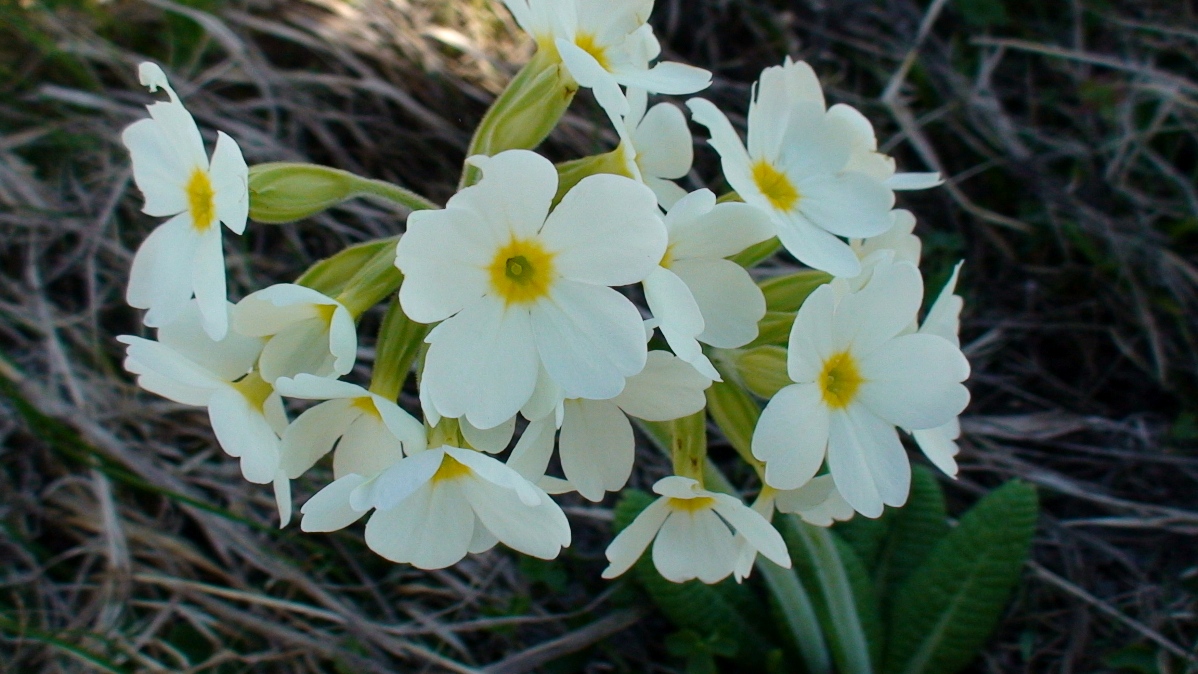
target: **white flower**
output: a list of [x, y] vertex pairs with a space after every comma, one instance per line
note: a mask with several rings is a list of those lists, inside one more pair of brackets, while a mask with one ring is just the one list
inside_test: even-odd
[[798, 489], [779, 491], [775, 490], [773, 495], [774, 505], [779, 512], [799, 515], [806, 522], [819, 526], [828, 527], [835, 521], [845, 521], [851, 519], [855, 512], [853, 508], [838, 491], [831, 475], [819, 475]]
[[346, 525], [371, 508], [376, 509], [366, 526], [365, 538], [370, 549], [392, 561], [411, 564], [422, 569], [444, 568], [458, 562], [469, 552], [481, 552], [500, 542], [518, 551], [543, 559], [554, 559], [571, 540], [569, 525], [560, 508], [541, 490], [502, 463], [477, 451], [445, 446], [418, 452], [398, 462], [370, 482], [354, 474], [336, 481], [314, 496], [304, 507], [302, 527], [305, 531], [329, 531]]
[[693, 414], [706, 406], [704, 391], [712, 381], [668, 352], [651, 351], [643, 371], [630, 378], [621, 394], [609, 400], [559, 399], [560, 421], [550, 412], [532, 420], [507, 463], [528, 479], [537, 479], [544, 474], [552, 453], [555, 426], [560, 425], [559, 454], [566, 481], [584, 497], [599, 502], [607, 491], [617, 491], [625, 485], [633, 469], [635, 450], [633, 430], [627, 416], [653, 421], [666, 421]]
[[883, 504], [898, 506], [905, 502], [910, 486], [910, 466], [895, 427], [919, 430], [945, 425], [967, 405], [969, 392], [961, 383], [969, 375], [969, 365], [959, 349], [946, 339], [928, 334], [901, 334], [919, 309], [923, 294], [922, 279], [914, 266], [904, 262], [876, 266], [869, 282], [862, 290], [838, 297], [837, 282], [817, 288], [799, 310], [789, 339], [787, 371], [794, 384], [779, 390], [764, 410], [751, 440], [753, 455], [765, 462], [765, 482], [778, 490], [798, 489], [812, 478], [826, 457], [836, 488], [857, 512], [871, 518], [882, 514]]
[[134, 179], [145, 198], [144, 212], [152, 216], [174, 216], [151, 233], [141, 245], [134, 258], [126, 298], [131, 306], [149, 310], [144, 318], [147, 326], [160, 327], [172, 321], [183, 311], [194, 291], [203, 319], [203, 327], [210, 337], [220, 340], [227, 332], [226, 289], [220, 222], [239, 235], [245, 228], [249, 207], [247, 166], [235, 141], [220, 131], [211, 161], [207, 156], [198, 128], [157, 65], [143, 62], [139, 68], [140, 82], [152, 91], [164, 89], [171, 100], [147, 106], [151, 117], [128, 126], [121, 136], [131, 155]]
[[613, 3], [608, 0], [503, 0], [524, 31], [535, 37], [539, 49], [558, 54], [567, 71], [581, 86], [592, 88], [599, 103], [612, 115], [624, 116], [630, 110], [619, 85], [641, 88], [654, 93], [682, 95], [696, 92], [710, 85], [712, 75], [706, 70], [675, 62], [662, 62], [649, 69], [649, 62], [660, 56], [660, 45], [647, 22], [654, 0], [635, 0]]
[[557, 188], [557, 172], [549, 161], [529, 151], [510, 150], [491, 157], [472, 157], [469, 161], [484, 171], [482, 181], [454, 195], [443, 210], [414, 212], [409, 218], [408, 230], [398, 244], [396, 264], [406, 276], [399, 294], [402, 309], [414, 322], [440, 322], [425, 339], [429, 344], [421, 385], [427, 400], [441, 417], [465, 417], [478, 429], [490, 428], [510, 419], [531, 398], [541, 366], [568, 397], [607, 399], [619, 394], [627, 378], [643, 369], [647, 352], [641, 316], [633, 303], [610, 287], [641, 282], [665, 253], [667, 236], [652, 191], [631, 179], [612, 175], [590, 175], [568, 192], [552, 213], [547, 212]]
[[625, 573], [639, 558], [650, 542], [654, 542], [652, 556], [655, 566], [664, 578], [673, 582], [683, 582], [697, 578], [705, 583], [716, 583], [734, 572], [739, 552], [735, 539], [738, 533], [757, 551], [784, 568], [789, 568], [791, 563], [783, 538], [765, 518], [733, 496], [706, 491], [693, 479], [672, 475], [658, 481], [652, 489], [661, 496], [651, 504], [611, 542], [605, 554], [610, 563], [601, 576], [613, 578]]
[[675, 353], [710, 379], [719, 380], [719, 376], [697, 343], [704, 342], [720, 348], [735, 348], [752, 341], [758, 334], [758, 321], [765, 315], [766, 305], [762, 293], [744, 268], [725, 258], [774, 235], [767, 215], [758, 208], [742, 203], [717, 204], [713, 192], [704, 189], [689, 194], [674, 205], [664, 219], [669, 238], [667, 249], [658, 267], [644, 281], [645, 298], [660, 330]]
[[270, 337], [260, 357], [259, 368], [264, 379], [272, 382], [281, 377], [294, 377], [302, 372], [322, 377], [345, 375], [352, 369], [356, 357], [357, 339], [353, 316], [340, 303], [310, 288], [283, 283], [255, 292], [242, 299], [233, 310], [232, 319], [235, 330], [243, 334], [260, 337]]
[[275, 384], [276, 390], [286, 397], [326, 401], [307, 410], [288, 426], [282, 437], [280, 465], [289, 479], [296, 479], [336, 446], [333, 462], [334, 479], [338, 479], [352, 473], [368, 477], [374, 477], [400, 460], [404, 455], [423, 451], [426, 446], [425, 426], [395, 403], [354, 384], [301, 373], [293, 379], [284, 377], [278, 379]]
[[861, 271], [858, 259], [841, 237], [867, 237], [879, 235], [891, 226], [890, 210], [895, 199], [892, 189], [876, 177], [850, 168], [855, 132], [844, 116], [828, 114], [818, 80], [807, 63], [786, 60], [785, 65], [766, 68], [755, 88], [755, 96], [749, 107], [747, 149], [721, 110], [702, 98], [687, 101], [695, 121], [707, 127], [711, 134], [710, 144], [720, 153], [725, 178], [744, 201], [769, 211], [777, 228], [778, 237], [789, 252], [804, 263], [841, 277], [854, 277]]
[[[954, 293], [962, 263], [958, 263], [924, 320], [918, 331], [921, 334], [938, 336], [959, 347], [959, 318], [963, 305], [963, 299]], [[960, 449], [955, 441], [959, 438], [961, 432], [959, 419], [955, 417], [950, 421], [936, 428], [910, 430], [916, 442], [930, 461], [945, 474], [956, 477], [958, 470], [955, 458]]]
[[938, 172], [913, 173], [896, 173], [895, 159], [877, 150], [877, 139], [872, 125], [865, 116], [853, 107], [843, 104], [837, 104], [828, 109], [828, 116], [842, 120], [852, 132], [851, 141], [852, 145], [851, 154], [845, 170], [855, 171], [867, 174], [883, 182], [893, 190], [920, 190], [938, 186], [944, 183]]
[[201, 314], [195, 302], [189, 302], [175, 321], [158, 328], [158, 342], [131, 336], [119, 336], [118, 340], [127, 345], [125, 369], [138, 376], [139, 386], [182, 404], [207, 407], [214, 432], [225, 453], [241, 459], [241, 471], [248, 481], [260, 484], [272, 482], [279, 474], [279, 436], [288, 425], [280, 397], [252, 368], [262, 348], [262, 340], [230, 332], [220, 341], [211, 340], [201, 326]]
[[908, 262], [918, 267], [921, 256], [921, 240], [913, 233], [916, 222], [914, 215], [906, 209], [896, 209], [891, 211], [892, 227], [881, 235], [864, 239], [854, 239], [849, 243], [863, 264], [863, 273], [851, 279], [851, 286], [857, 289], [864, 286], [869, 277], [866, 272], [872, 265], [871, 260], [875, 261], [879, 259], [879, 254], [891, 250], [894, 262]]
[[668, 209], [686, 195], [686, 191], [672, 181], [684, 177], [689, 171], [693, 161], [693, 147], [692, 138], [683, 113], [676, 105], [661, 102], [646, 112], [647, 94], [643, 89], [629, 88], [627, 97], [630, 107], [630, 113], [624, 117], [613, 117], [612, 120], [621, 142], [619, 149], [628, 173], [653, 190], [661, 206]]
[[[771, 521], [775, 507], [779, 512], [797, 515], [810, 524], [825, 527], [830, 526], [833, 522], [851, 519], [855, 512], [837, 491], [829, 474], [816, 477], [798, 489], [783, 491], [776, 490], [766, 484], [751, 507], [767, 521]], [[739, 533], [736, 539], [738, 555], [733, 574], [738, 583], [748, 577], [756, 560], [757, 550]]]

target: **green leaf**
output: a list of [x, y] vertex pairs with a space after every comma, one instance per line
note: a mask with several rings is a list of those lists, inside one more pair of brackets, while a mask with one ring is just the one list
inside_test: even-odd
[[887, 510], [881, 517], [874, 519], [857, 516], [847, 521], [837, 523], [833, 526], [833, 530], [854, 549], [860, 560], [871, 573], [875, 569], [880, 554], [888, 539], [892, 519], [889, 515], [893, 511]]
[[794, 516], [775, 517], [775, 524], [788, 546], [795, 573], [807, 589], [828, 642], [837, 671], [847, 674], [864, 674], [874, 671], [873, 661], [880, 655], [881, 629], [875, 594], [864, 565], [849, 544], [841, 540], [832, 531], [806, 523]]
[[[662, 613], [680, 630], [691, 630], [705, 642], [711, 644], [727, 643], [736, 645], [734, 658], [753, 669], [764, 668], [767, 654], [776, 647], [765, 636], [766, 625], [753, 624], [758, 620], [764, 622], [765, 604], [746, 586], [729, 579], [710, 586], [696, 580], [683, 583], [674, 583], [663, 578], [654, 567], [650, 554], [646, 553], [634, 567], [636, 578]], [[642, 491], [630, 489], [625, 491], [614, 512], [614, 527], [618, 532], [628, 525], [636, 515], [654, 500], [652, 496]], [[722, 646], [723, 651], [733, 650]]]
[[897, 591], [889, 614], [889, 634], [884, 671], [888, 674], [952, 674], [968, 664], [987, 640], [1019, 578], [1030, 547], [1038, 516], [1038, 501], [1034, 489], [1025, 483], [1013, 481], [992, 492], [961, 518], [959, 525], [933, 547], [924, 563], [914, 570]]
[[874, 580], [882, 596], [887, 599], [893, 598], [899, 586], [927, 557], [932, 548], [949, 533], [949, 527], [943, 493], [933, 473], [923, 466], [917, 465], [913, 467], [911, 491], [907, 504], [901, 508], [887, 510], [886, 516], [889, 521], [889, 533], [880, 550], [874, 565]]
[[754, 245], [735, 255], [727, 258], [746, 268], [750, 268], [773, 256], [781, 247], [780, 241], [775, 237]]

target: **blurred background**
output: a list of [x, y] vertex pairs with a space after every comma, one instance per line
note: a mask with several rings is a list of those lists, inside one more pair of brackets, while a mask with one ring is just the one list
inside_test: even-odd
[[[613, 506], [565, 499], [576, 540], [557, 563], [544, 563], [496, 550], [435, 573], [391, 564], [367, 551], [357, 530], [302, 536], [294, 525], [279, 531], [270, 489], [248, 484], [215, 445], [204, 412], [141, 393], [123, 371], [116, 335], [146, 332], [122, 298], [132, 254], [158, 220], [143, 215], [119, 132], [141, 116], [150, 98], [135, 78], [139, 61], [161, 62], [211, 143], [218, 128], [236, 138], [250, 164], [282, 160], [319, 162], [405, 185], [441, 203], [451, 195], [472, 129], [533, 48], [497, 0], [0, 0], [0, 672], [683, 672], [689, 665], [664, 645], [674, 628], [631, 582], [600, 581]], [[958, 480], [942, 479], [953, 515], [996, 486], [1016, 476], [1038, 487], [1044, 511], [1024, 580], [992, 640], [968, 672], [1168, 672], [1193, 670], [1198, 627], [1198, 301], [1198, 5], [1185, 0], [658, 0], [652, 21], [669, 57], [713, 70], [716, 81], [707, 93], [742, 127], [752, 81], [786, 55], [812, 63], [833, 101], [857, 105], [875, 124], [882, 147], [907, 171], [941, 170], [949, 181], [942, 189], [900, 194], [899, 203], [917, 214], [929, 288], [938, 290], [955, 262], [964, 258], [962, 343], [974, 366]], [[226, 236], [231, 298], [298, 275], [308, 264], [354, 242], [398, 233], [404, 213], [361, 200], [292, 226], [251, 226], [244, 237]], [[583, 93], [541, 152], [559, 161], [614, 148], [616, 138], [589, 93]], [[699, 136], [689, 187], [723, 188], [715, 155]], [[632, 484], [645, 487], [668, 468], [647, 448]], [[299, 503], [319, 486], [311, 475], [294, 485]], [[373, 353], [366, 338], [358, 368], [369, 369]]]

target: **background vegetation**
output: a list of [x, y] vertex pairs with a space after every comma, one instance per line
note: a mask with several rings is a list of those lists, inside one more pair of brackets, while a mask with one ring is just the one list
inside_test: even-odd
[[[123, 375], [115, 335], [142, 330], [122, 296], [132, 252], [155, 223], [142, 214], [118, 131], [144, 114], [147, 93], [135, 82], [137, 62], [160, 60], [204, 130], [224, 129], [239, 141], [249, 161], [310, 160], [401, 183], [442, 202], [454, 186], [471, 129], [531, 48], [504, 10], [491, 0], [111, 0], [0, 0], [0, 567], [0, 670], [16, 672], [149, 671], [240, 672], [534, 671], [663, 672], [687, 669], [671, 624], [631, 583], [598, 581], [614, 505], [569, 501], [577, 540], [559, 563], [546, 564], [495, 551], [433, 574], [387, 563], [367, 551], [356, 532], [308, 537], [276, 528], [270, 493], [247, 483], [214, 445], [204, 414], [142, 393]], [[900, 198], [919, 217], [930, 287], [937, 288], [956, 259], [965, 258], [963, 344], [974, 365], [960, 480], [941, 480], [953, 516], [1012, 476], [1037, 486], [1044, 510], [1022, 584], [997, 633], [969, 671], [1178, 672], [1193, 669], [1198, 626], [1198, 491], [1198, 8], [1179, 0], [658, 0], [654, 22], [670, 57], [713, 69], [717, 80], [706, 96], [743, 115], [754, 77], [786, 54], [811, 61], [835, 100], [853, 103], [873, 120], [885, 148], [908, 170], [938, 169], [951, 179], [945, 188]], [[232, 296], [287, 278], [348, 243], [397, 232], [402, 214], [361, 201], [291, 227], [254, 227], [229, 241]], [[613, 146], [615, 138], [589, 97], [582, 96], [544, 150], [559, 161]], [[719, 175], [714, 155], [700, 144], [692, 188]], [[648, 448], [635, 484], [644, 487], [666, 468]]]

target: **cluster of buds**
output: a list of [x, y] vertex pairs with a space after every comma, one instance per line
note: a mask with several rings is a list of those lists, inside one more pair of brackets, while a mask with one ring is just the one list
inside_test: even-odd
[[[937, 174], [897, 173], [863, 114], [845, 104], [828, 107], [812, 68], [789, 60], [763, 71], [750, 100], [746, 142], [714, 104], [700, 97], [686, 101], [693, 120], [707, 129], [731, 191], [719, 198], [707, 188], [688, 192], [675, 181], [691, 172], [693, 141], [683, 110], [667, 102], [648, 107], [648, 94], [692, 95], [711, 83], [708, 71], [658, 59], [660, 48], [647, 21], [653, 2], [504, 0], [539, 49], [480, 122], [458, 191], [441, 209], [403, 188], [315, 165], [267, 164], [248, 169], [234, 140], [221, 133], [210, 159], [194, 121], [155, 64], [141, 65], [141, 83], [169, 94], [123, 134], [148, 215], [171, 217], [145, 240], [134, 258], [127, 298], [157, 333], [156, 341], [126, 335], [128, 369], [144, 388], [181, 403], [207, 407], [216, 438], [251, 483], [273, 484], [283, 525], [292, 518], [291, 483], [331, 453], [333, 479], [301, 506], [303, 531], [333, 532], [367, 516], [365, 543], [391, 561], [438, 569], [499, 544], [548, 560], [571, 543], [570, 524], [552, 495], [575, 493], [593, 502], [625, 487], [636, 461], [633, 422], [671, 422], [674, 473], [653, 485], [660, 497], [610, 543], [605, 578], [621, 575], [652, 545], [653, 563], [669, 580], [744, 578], [759, 553], [783, 567], [791, 562], [771, 519], [778, 510], [824, 525], [906, 502], [912, 471], [899, 432], [909, 433], [936, 466], [955, 475], [957, 416], [968, 403], [968, 363], [959, 349], [956, 271], [921, 322], [924, 287], [912, 213], [894, 208], [895, 191], [939, 185]], [[253, 292], [234, 305], [227, 302], [221, 224], [240, 235], [250, 218], [262, 222], [294, 221], [361, 194], [389, 198], [413, 208], [402, 235], [357, 246], [319, 264], [299, 279]], [[751, 391], [768, 402], [738, 450], [761, 478], [755, 502], [705, 489], [706, 411], [715, 384]], [[555, 165], [533, 150], [555, 126], [579, 87], [591, 89], [621, 141], [612, 152]], [[369, 382], [353, 383], [359, 316], [390, 297]], [[781, 248], [811, 270], [755, 280], [748, 268]], [[414, 373], [420, 409], [403, 409], [398, 400]], [[284, 399], [319, 402], [289, 420]]]

